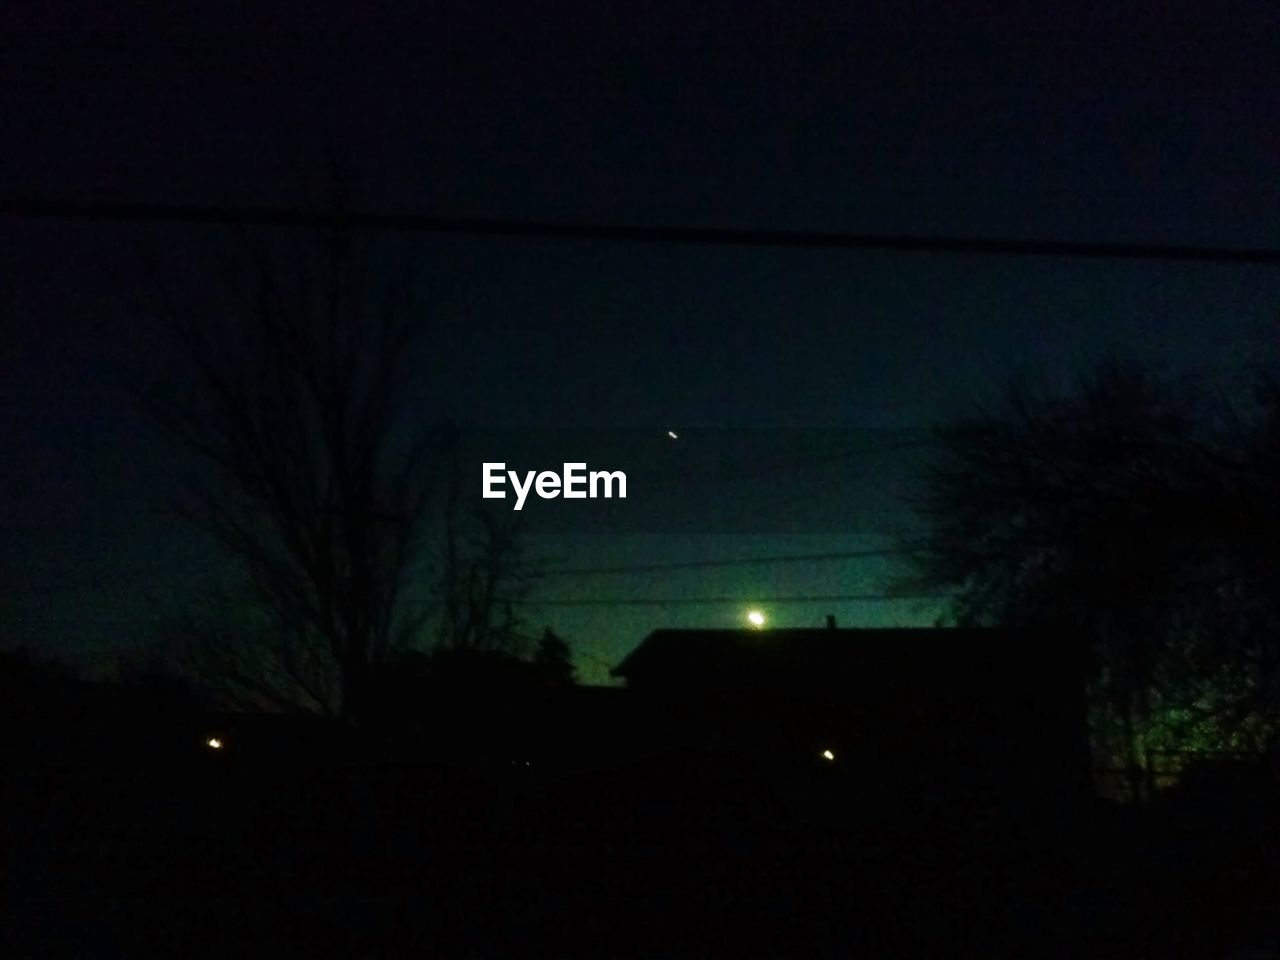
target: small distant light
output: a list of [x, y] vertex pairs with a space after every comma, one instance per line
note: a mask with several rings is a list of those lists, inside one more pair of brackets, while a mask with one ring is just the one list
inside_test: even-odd
[[825, 749], [820, 754], [821, 758], [829, 762], [835, 760], [835, 756], [834, 752], [829, 749]]
[[759, 610], [752, 610], [747, 613], [746, 618], [751, 625], [756, 628], [762, 628], [765, 624], [766, 618], [763, 612]]
[[216, 737], [211, 737], [207, 739], [206, 744], [210, 749], [217, 750], [221, 749], [223, 746], [223, 741]]
[[672, 439], [678, 439], [678, 434], [672, 430], [667, 430], [667, 436]]

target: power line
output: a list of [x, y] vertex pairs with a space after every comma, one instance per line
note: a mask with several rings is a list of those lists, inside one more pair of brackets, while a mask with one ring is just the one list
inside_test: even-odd
[[61, 201], [11, 199], [0, 203], [0, 216], [27, 219], [119, 223], [165, 223], [216, 226], [243, 225], [290, 227], [347, 227], [392, 231], [476, 236], [722, 246], [1067, 258], [1076, 259], [1142, 260], [1280, 266], [1280, 250], [1264, 248], [1167, 244], [873, 233], [836, 231], [672, 226], [450, 216], [359, 211], [337, 213], [282, 207], [256, 206], [241, 207], [155, 203], [84, 203]]
[[905, 594], [895, 595], [873, 594], [848, 594], [842, 595], [757, 596], [747, 597], [700, 597], [576, 599], [563, 598], [543, 599], [528, 598], [517, 602], [528, 606], [591, 607], [707, 605], [779, 604], [792, 603], [861, 602], [867, 601], [886, 602], [929, 599], [936, 600], [952, 599], [949, 594]]
[[838, 552], [779, 555], [727, 560], [710, 560], [667, 562], [609, 567], [592, 567], [551, 569], [537, 574], [537, 578], [610, 575], [653, 572], [670, 570], [723, 568], [799, 562], [818, 562], [904, 555], [920, 552], [906, 547]]

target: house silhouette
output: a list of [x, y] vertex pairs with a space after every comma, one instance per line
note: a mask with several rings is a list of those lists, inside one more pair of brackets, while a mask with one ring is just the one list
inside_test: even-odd
[[1080, 644], [1064, 633], [989, 629], [836, 629], [833, 624], [826, 629], [655, 630], [611, 672], [625, 681], [652, 739], [672, 749], [699, 749], [736, 757], [786, 777], [814, 768], [840, 769], [880, 793], [888, 805], [925, 792], [934, 798], [981, 797], [1004, 806], [1038, 810], [1083, 799], [1091, 790], [1085, 699], [1085, 662]]

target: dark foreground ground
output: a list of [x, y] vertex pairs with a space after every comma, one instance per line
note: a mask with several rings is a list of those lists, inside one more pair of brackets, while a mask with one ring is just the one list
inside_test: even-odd
[[[1011, 797], [959, 795], [924, 775], [905, 783], [842, 762], [770, 767], [696, 751], [567, 765], [505, 757], [495, 749], [431, 760], [326, 734], [289, 734], [258, 743], [237, 731], [93, 725], [87, 721], [70, 742], [44, 740], [38, 730], [8, 730], [3, 787], [3, 956], [36, 958], [411, 957], [1244, 957], [1246, 950], [1277, 946], [1280, 836], [1275, 784], [1263, 775], [1145, 808], [1067, 805], [1031, 810]], [[220, 751], [202, 743], [213, 732], [226, 737]]]

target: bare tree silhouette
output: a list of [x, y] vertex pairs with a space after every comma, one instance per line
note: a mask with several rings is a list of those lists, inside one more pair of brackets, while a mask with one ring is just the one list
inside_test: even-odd
[[1259, 743], [1274, 726], [1274, 648], [1280, 596], [1259, 574], [1275, 556], [1273, 547], [1260, 541], [1257, 530], [1275, 529], [1275, 510], [1264, 495], [1263, 427], [1267, 420], [1214, 401], [1188, 383], [1162, 383], [1135, 366], [1110, 362], [1082, 381], [1072, 393], [1038, 395], [1025, 388], [1011, 388], [1002, 407], [946, 423], [937, 430], [938, 456], [926, 469], [916, 506], [927, 528], [910, 587], [954, 591], [951, 617], [959, 623], [1072, 628], [1093, 656], [1095, 737], [1123, 761], [1133, 796], [1149, 795], [1153, 786], [1149, 751], [1160, 744]]
[[199, 455], [212, 470], [201, 475], [180, 503], [183, 516], [203, 528], [240, 564], [269, 623], [256, 625], [276, 637], [264, 661], [262, 645], [245, 661], [245, 637], [206, 644], [207, 651], [218, 651], [224, 673], [279, 696], [282, 686], [314, 704], [352, 719], [359, 716], [371, 672], [392, 650], [414, 640], [422, 631], [427, 609], [409, 591], [418, 564], [421, 522], [432, 490], [431, 454], [440, 450], [432, 431], [413, 430], [404, 418], [406, 379], [424, 326], [404, 259], [360, 234], [339, 228], [321, 231], [289, 231], [240, 241], [252, 253], [225, 272], [225, 302], [192, 306], [170, 288], [163, 290], [163, 324], [173, 346], [168, 369], [136, 392], [146, 411], [177, 443]]
[[523, 553], [522, 529], [518, 521], [480, 508], [468, 514], [462, 510], [455, 471], [446, 505], [440, 561], [440, 577], [436, 587], [440, 615], [436, 623], [436, 641], [441, 648], [520, 655], [528, 639], [518, 612], [520, 603], [529, 595], [534, 573]]

